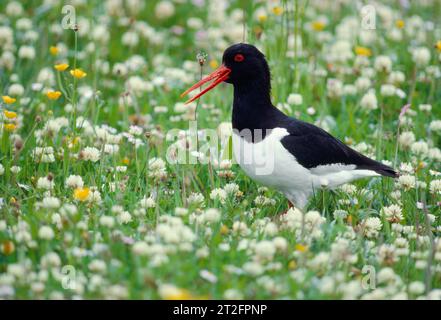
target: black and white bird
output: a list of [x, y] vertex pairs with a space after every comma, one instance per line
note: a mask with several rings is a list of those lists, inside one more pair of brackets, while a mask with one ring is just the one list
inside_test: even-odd
[[390, 167], [363, 155], [347, 146], [324, 130], [312, 124], [287, 116], [272, 104], [270, 96], [270, 70], [263, 54], [253, 45], [238, 43], [225, 50], [220, 67], [187, 90], [181, 95], [185, 95], [208, 82], [213, 81], [209, 86], [190, 99], [187, 103], [195, 100], [222, 82], [231, 83], [234, 87], [234, 96], [232, 116], [233, 136], [233, 151], [235, 159], [248, 176], [264, 185], [272, 187], [283, 193], [289, 201], [290, 207], [294, 205], [301, 209], [305, 207], [309, 198], [316, 189], [326, 187], [331, 189], [360, 178], [380, 176], [397, 177], [397, 172]]

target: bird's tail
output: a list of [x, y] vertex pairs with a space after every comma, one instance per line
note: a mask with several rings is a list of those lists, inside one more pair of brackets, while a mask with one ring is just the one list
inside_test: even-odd
[[379, 162], [375, 161], [374, 160], [375, 163], [367, 165], [362, 165], [357, 167], [360, 169], [365, 169], [374, 171], [379, 174], [383, 176], [395, 178], [399, 177], [399, 173], [392, 168]]

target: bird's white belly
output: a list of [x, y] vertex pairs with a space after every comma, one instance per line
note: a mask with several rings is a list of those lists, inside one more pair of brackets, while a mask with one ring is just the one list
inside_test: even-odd
[[299, 165], [294, 156], [289, 153], [280, 142], [283, 137], [289, 134], [286, 129], [280, 128], [275, 128], [262, 140], [256, 143], [248, 142], [236, 132], [233, 133], [233, 152], [236, 161], [249, 177], [265, 185], [274, 187], [283, 192], [290, 190], [305, 190], [312, 189], [312, 176], [309, 170]]
[[273, 187], [285, 194], [287, 198], [297, 206], [301, 208], [305, 206], [309, 197], [314, 190], [322, 187], [333, 188], [356, 179], [369, 176], [378, 176], [378, 174], [369, 170], [357, 170], [354, 165], [346, 165], [338, 164], [322, 165], [308, 169], [299, 164], [295, 157], [282, 145], [281, 140], [283, 137], [289, 134], [285, 128], [275, 128], [262, 141], [255, 143], [249, 142], [236, 132], [233, 132], [233, 153], [236, 161], [249, 177], [264, 185]]

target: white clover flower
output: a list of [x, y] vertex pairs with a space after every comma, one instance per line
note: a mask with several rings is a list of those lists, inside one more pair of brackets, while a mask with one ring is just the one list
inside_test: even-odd
[[400, 206], [394, 204], [386, 207], [384, 207], [381, 209], [382, 213], [389, 222], [393, 222], [397, 223], [401, 221], [403, 218], [402, 210]]
[[5, 170], [4, 167], [0, 162], [0, 176], [4, 174]]
[[221, 218], [221, 214], [219, 210], [214, 208], [210, 208], [204, 211], [202, 218], [203, 216], [203, 221], [210, 223], [214, 223], [219, 222]]
[[8, 94], [12, 96], [22, 96], [24, 94], [25, 90], [23, 86], [21, 84], [15, 83], [16, 84], [11, 84], [8, 90]]
[[364, 109], [369, 111], [370, 110], [374, 110], [378, 108], [378, 104], [376, 96], [374, 92], [372, 91], [370, 91], [363, 96], [360, 102], [360, 106]]
[[101, 225], [108, 228], [112, 228], [114, 226], [115, 222], [115, 221], [114, 217], [110, 216], [101, 216], [99, 219], [99, 221], [100, 225]]
[[175, 14], [175, 8], [172, 2], [170, 1], [161, 1], [156, 4], [154, 12], [157, 19], [163, 20], [169, 18]]
[[427, 142], [423, 141], [418, 141], [413, 143], [412, 142], [411, 148], [410, 148], [413, 154], [420, 156], [426, 156], [429, 150], [429, 148]]
[[432, 180], [429, 185], [429, 189], [431, 194], [437, 194], [441, 195], [441, 179], [436, 179], [438, 180]]
[[309, 237], [314, 238], [318, 238], [322, 236], [322, 232], [321, 227], [323, 223], [325, 223], [326, 219], [320, 215], [320, 213], [316, 211], [310, 211], [304, 214], [296, 208], [290, 208], [281, 218], [282, 226], [281, 224], [281, 229], [286, 229], [295, 232], [297, 238], [301, 238], [303, 234]]
[[382, 223], [380, 219], [377, 217], [370, 217], [363, 221], [364, 234], [369, 238], [377, 237], [382, 227]]
[[49, 179], [48, 177], [40, 177], [37, 181], [37, 188], [42, 189], [50, 190], [54, 188], [54, 183], [53, 179]]
[[226, 159], [222, 160], [219, 164], [219, 169], [224, 170], [226, 170], [231, 169], [232, 165], [232, 161], [228, 159]]
[[223, 188], [228, 195], [234, 195], [239, 191], [239, 187], [236, 183], [232, 182], [231, 183], [227, 183]]
[[117, 76], [124, 77], [127, 75], [128, 71], [128, 69], [126, 65], [122, 63], [117, 63], [113, 66], [112, 73]]
[[434, 120], [430, 122], [429, 126], [429, 130], [434, 132], [441, 133], [441, 120]]
[[104, 147], [104, 153], [112, 155], [118, 153], [119, 149], [119, 146], [115, 144], [105, 144]]
[[93, 203], [100, 204], [102, 201], [101, 195], [99, 191], [95, 188], [91, 188], [89, 196], [87, 200], [91, 203]]
[[398, 261], [399, 258], [397, 249], [394, 245], [386, 244], [381, 244], [383, 245], [379, 246], [377, 256], [377, 260], [382, 264], [391, 265]]
[[177, 207], [175, 209], [175, 215], [180, 216], [184, 216], [188, 215], [188, 210], [187, 208]]
[[14, 174], [18, 174], [21, 170], [21, 167], [19, 166], [14, 166], [16, 165], [10, 167], [10, 171]]
[[31, 46], [24, 45], [19, 48], [18, 55], [19, 58], [24, 59], [30, 60], [34, 59], [36, 55], [35, 48]]
[[425, 290], [425, 285], [423, 282], [417, 281], [413, 281], [415, 282], [411, 282], [408, 287], [409, 292], [416, 295], [423, 294]]
[[356, 87], [358, 91], [362, 91], [362, 92], [367, 90], [371, 87], [372, 83], [372, 82], [369, 78], [363, 77], [359, 77], [355, 82], [355, 87]]
[[85, 161], [97, 162], [100, 158], [101, 151], [94, 147], [86, 147], [81, 151], [80, 156], [80, 158]]
[[205, 280], [211, 283], [216, 283], [218, 280], [217, 276], [216, 276], [211, 272], [207, 270], [204, 269], [199, 272], [200, 277]]
[[93, 272], [103, 273], [106, 272], [107, 268], [107, 263], [106, 265], [105, 261], [97, 259], [93, 259], [88, 265], [88, 269]]
[[405, 80], [405, 75], [403, 72], [399, 71], [393, 71], [389, 74], [388, 78], [388, 82], [392, 84], [399, 84], [404, 82]]
[[59, 198], [48, 196], [50, 197], [44, 197], [42, 201], [43, 202], [38, 203], [42, 208], [51, 209], [56, 209], [60, 207], [61, 203], [60, 199], [57, 199]]
[[231, 288], [224, 291], [226, 292], [223, 293], [223, 297], [228, 300], [240, 300], [244, 298], [243, 294], [240, 290]]
[[357, 191], [357, 187], [355, 185], [351, 184], [345, 184], [341, 186], [340, 185], [340, 190], [343, 192], [348, 194], [349, 195], [355, 194]]
[[188, 196], [187, 201], [189, 205], [195, 205], [199, 206], [203, 205], [203, 204], [205, 200], [204, 196], [200, 193], [197, 193], [193, 192]]
[[[432, 105], [428, 104], [420, 104], [418, 108], [419, 108], [420, 111], [426, 112], [430, 113], [432, 109]], [[430, 129], [430, 124], [429, 127]], [[441, 124], [441, 121], [440, 122]]]
[[331, 98], [338, 98], [342, 96], [343, 92], [343, 84], [341, 81], [341, 80], [334, 78], [329, 78], [327, 81], [327, 95]]
[[38, 232], [38, 236], [40, 239], [47, 240], [51, 240], [53, 239], [55, 235], [54, 232], [51, 227], [47, 226], [41, 226]]
[[41, 259], [41, 264], [43, 268], [59, 267], [61, 264], [61, 260], [59, 256], [56, 252], [47, 252]]
[[341, 218], [339, 219], [344, 219], [348, 216], [348, 212], [346, 210], [336, 209], [333, 213], [334, 219], [336, 219]]
[[357, 255], [352, 252], [352, 247], [351, 249], [350, 241], [347, 239], [341, 238], [337, 238], [331, 245], [331, 253], [330, 251], [331, 260], [338, 263], [340, 262], [352, 264], [357, 262], [358, 259]]
[[381, 55], [377, 57], [376, 58], [374, 62], [374, 67], [377, 71], [381, 72], [388, 73], [391, 71], [392, 67], [392, 60], [387, 56]]
[[429, 159], [431, 159], [435, 161], [441, 161], [441, 150], [438, 148], [430, 148], [427, 155]]
[[276, 248], [273, 242], [268, 240], [262, 240], [256, 244], [254, 249], [258, 260], [272, 260], [276, 251]]
[[392, 282], [396, 280], [396, 275], [393, 269], [388, 267], [384, 268], [383, 268], [378, 272], [377, 277], [378, 283], [380, 284]]
[[66, 180], [65, 184], [67, 187], [74, 188], [81, 188], [85, 185], [84, 184], [82, 177], [78, 175], [70, 175]]
[[275, 204], [275, 199], [272, 199], [267, 197], [263, 195], [259, 195], [254, 199], [254, 203], [259, 206], [271, 206]]
[[303, 103], [303, 98], [301, 94], [295, 93], [290, 93], [287, 99], [288, 104], [296, 106], [304, 104]]
[[141, 207], [146, 209], [150, 208], [154, 208], [156, 207], [156, 203], [155, 199], [150, 196], [151, 197], [148, 197], [144, 196], [143, 199], [141, 199], [139, 203]]
[[132, 221], [132, 217], [130, 213], [128, 211], [124, 211], [120, 213], [117, 218], [119, 223], [124, 224], [126, 224]]
[[227, 193], [224, 189], [220, 188], [214, 188], [210, 193], [210, 199], [215, 200], [217, 200], [221, 202], [222, 204], [227, 198]]
[[283, 237], [277, 236], [279, 237], [275, 237], [272, 241], [276, 250], [281, 251], [285, 251], [287, 249], [288, 245], [288, 241]]
[[142, 241], [137, 241], [139, 242], [135, 242], [132, 247], [132, 251], [135, 255], [140, 256], [145, 256], [149, 255], [151, 251], [150, 248], [150, 247], [146, 242]]
[[398, 141], [401, 147], [405, 148], [403, 149], [408, 149], [414, 143], [416, 139], [414, 133], [410, 131], [405, 131], [400, 134]]
[[123, 173], [127, 171], [127, 166], [116, 166], [115, 169], [116, 172], [120, 172]]
[[167, 177], [166, 166], [166, 165], [165, 161], [161, 158], [151, 158], [148, 163], [149, 173], [148, 172], [149, 177], [152, 177], [158, 179], [163, 179]]
[[414, 169], [411, 163], [408, 163], [404, 162], [400, 164], [400, 172], [407, 173], [413, 173], [414, 171]]
[[132, 125], [131, 125], [129, 129], [129, 133], [135, 136], [138, 136], [142, 134], [143, 132], [143, 128], [138, 126]]
[[390, 84], [382, 84], [380, 90], [381, 95], [387, 97], [394, 96], [396, 93], [396, 87], [394, 85]]
[[424, 47], [421, 47], [414, 49], [412, 53], [412, 59], [418, 67], [423, 67], [427, 65], [430, 61], [431, 57], [430, 51], [428, 48]]
[[241, 221], [235, 221], [233, 224], [232, 229], [233, 233], [237, 234], [238, 235], [245, 236], [249, 234], [250, 232], [250, 231], [246, 223]]
[[263, 267], [260, 263], [252, 261], [253, 262], [248, 262], [243, 265], [242, 268], [245, 272], [253, 276], [257, 276], [262, 274], [264, 272], [264, 268]]
[[131, 31], [127, 31], [122, 35], [121, 42], [124, 45], [130, 47], [135, 47], [138, 45], [139, 41], [139, 35], [135, 32]]

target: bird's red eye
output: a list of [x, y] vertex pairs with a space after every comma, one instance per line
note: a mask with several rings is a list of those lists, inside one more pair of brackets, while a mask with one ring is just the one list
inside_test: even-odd
[[245, 58], [242, 54], [236, 54], [234, 57], [234, 61], [238, 62], [242, 62]]

